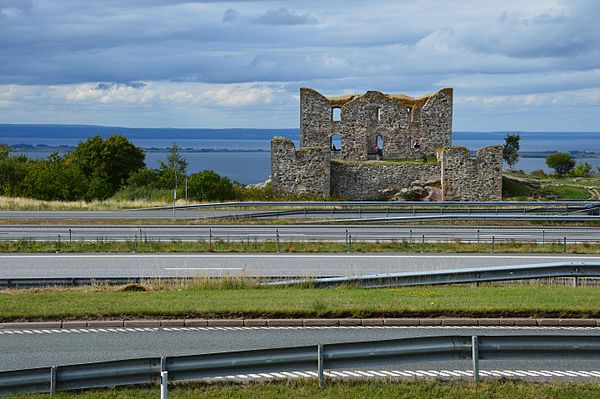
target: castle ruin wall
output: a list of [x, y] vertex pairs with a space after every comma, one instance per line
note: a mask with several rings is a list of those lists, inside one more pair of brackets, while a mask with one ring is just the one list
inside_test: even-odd
[[502, 145], [483, 147], [477, 151], [476, 159], [471, 158], [468, 148], [462, 147], [450, 147], [443, 149], [440, 153], [442, 192], [442, 199], [446, 201], [500, 201], [502, 197]]
[[403, 188], [412, 186], [414, 182], [427, 182], [431, 183], [440, 181], [440, 165], [436, 163], [389, 163], [374, 161], [363, 162], [341, 161], [332, 161], [331, 166], [331, 195], [347, 198], [351, 200], [385, 200], [397, 193]]
[[277, 193], [298, 195], [301, 194], [312, 194], [325, 197], [330, 196], [330, 167], [331, 157], [329, 147], [321, 148], [309, 147], [296, 150], [294, 143], [290, 140], [282, 137], [275, 137], [271, 143], [272, 184]]

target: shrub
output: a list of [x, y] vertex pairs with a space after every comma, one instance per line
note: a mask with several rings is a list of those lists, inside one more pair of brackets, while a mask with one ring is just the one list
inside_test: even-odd
[[531, 175], [538, 178], [546, 178], [547, 176], [546, 172], [544, 170], [540, 169], [539, 169], [531, 172]]
[[220, 176], [212, 170], [206, 170], [201, 172], [190, 175], [188, 182], [188, 194], [190, 199], [201, 201], [222, 201], [236, 198], [236, 191], [233, 183], [229, 178]]
[[582, 162], [584, 163], [578, 163], [572, 171], [570, 176], [577, 177], [591, 177], [592, 175], [592, 165], [586, 162]]

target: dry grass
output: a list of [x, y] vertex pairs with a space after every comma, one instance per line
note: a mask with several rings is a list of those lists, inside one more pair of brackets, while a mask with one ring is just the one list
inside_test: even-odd
[[[109, 199], [101, 201], [93, 201], [89, 202], [83, 201], [47, 201], [28, 198], [0, 196], [0, 210], [23, 211], [62, 211], [77, 210], [86, 211], [109, 210], [131, 209], [138, 208], [172, 205], [165, 202], [158, 201], [138, 200], [131, 201], [125, 200], [120, 201]], [[186, 201], [180, 200], [177, 205], [184, 205]]]

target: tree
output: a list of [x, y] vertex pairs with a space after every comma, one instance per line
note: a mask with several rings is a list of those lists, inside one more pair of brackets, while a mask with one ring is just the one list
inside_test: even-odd
[[563, 176], [571, 171], [575, 167], [575, 162], [569, 153], [561, 152], [557, 152], [557, 153], [550, 155], [546, 158], [546, 163], [549, 167], [554, 169], [556, 173], [559, 177]]
[[519, 158], [520, 140], [520, 136], [517, 132], [516, 134], [508, 134], [505, 138], [505, 144], [503, 147], [503, 157], [504, 161], [508, 164], [511, 169], [517, 162]]
[[[95, 192], [98, 193], [101, 187], [110, 191], [101, 196], [105, 198], [113, 194], [127, 179], [132, 172], [141, 168], [145, 167], [144, 154], [142, 149], [134, 145], [125, 137], [121, 135], [113, 135], [104, 140], [98, 135], [89, 138], [84, 142], [80, 142], [76, 149], [65, 158], [67, 164], [77, 164], [87, 178], [94, 181]], [[102, 179], [106, 184], [102, 183]]]
[[0, 160], [7, 159], [10, 155], [11, 151], [11, 147], [9, 145], [5, 144], [0, 144]]
[[230, 199], [234, 199], [236, 194], [233, 182], [229, 178], [220, 176], [212, 170], [206, 170], [201, 172], [190, 175], [188, 183], [189, 187], [188, 188], [189, 197], [194, 200], [205, 201], [221, 201]]
[[186, 176], [187, 168], [188, 164], [187, 160], [180, 155], [180, 147], [174, 142], [169, 151], [169, 155], [167, 157], [167, 162], [159, 161], [160, 164], [159, 169], [163, 183], [163, 187], [168, 188], [173, 187], [177, 190], [177, 186], [182, 182], [184, 176]]

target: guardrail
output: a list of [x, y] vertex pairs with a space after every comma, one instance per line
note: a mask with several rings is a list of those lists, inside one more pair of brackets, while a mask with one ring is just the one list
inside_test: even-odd
[[557, 262], [559, 263], [538, 264], [476, 268], [419, 272], [375, 274], [367, 275], [305, 279], [291, 279], [265, 283], [265, 285], [278, 286], [308, 285], [320, 288], [347, 285], [369, 288], [382, 288], [427, 285], [441, 285], [522, 280], [552, 278], [573, 278], [573, 286], [577, 286], [579, 277], [596, 278], [600, 277], [600, 262]]
[[[262, 285], [279, 286], [308, 285], [321, 288], [344, 285], [349, 285], [367, 288], [381, 288], [407, 286], [432, 285], [442, 285], [539, 279], [560, 278], [573, 278], [573, 286], [578, 286], [580, 278], [600, 278], [600, 262], [560, 262], [556, 263], [484, 267], [430, 271], [380, 274], [299, 279], [292, 277], [247, 277], [258, 282], [263, 281]], [[150, 277], [102, 277], [50, 278], [0, 278], [0, 289], [23, 288], [32, 288], [54, 286], [112, 285], [120, 285], [132, 283], [184, 283], [195, 277]]]
[[[587, 201], [493, 201], [489, 202], [479, 201], [442, 201], [434, 202], [412, 201], [400, 201], [396, 202], [392, 201], [253, 201], [213, 203], [182, 205], [176, 206], [175, 209], [204, 208], [243, 208], [254, 207], [258, 208], [263, 207], [392, 207], [442, 207], [451, 206], [470, 207], [474, 206], [481, 207], [496, 207], [535, 206], [539, 207], [556, 206], [600, 206], [600, 202], [591, 200]], [[139, 211], [150, 210], [169, 210], [174, 208], [171, 206], [163, 206], [159, 207], [141, 208], [134, 209]]]
[[260, 373], [316, 370], [320, 387], [324, 389], [325, 371], [344, 368], [385, 367], [411, 362], [471, 361], [474, 381], [480, 380], [480, 361], [494, 360], [499, 361], [511, 360], [558, 359], [573, 358], [579, 360], [600, 361], [600, 336], [589, 335], [581, 336], [466, 336], [437, 336], [361, 342], [355, 342], [205, 354], [188, 356], [143, 358], [0, 372], [0, 396], [34, 392], [51, 392], [140, 384], [161, 383], [161, 393], [166, 397], [168, 381], [182, 381]]

